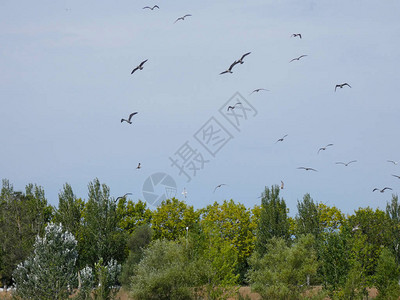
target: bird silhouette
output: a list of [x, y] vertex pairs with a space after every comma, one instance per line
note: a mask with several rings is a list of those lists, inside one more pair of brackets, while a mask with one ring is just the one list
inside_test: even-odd
[[276, 142], [276, 143], [281, 142], [285, 139], [284, 138], [288, 136], [288, 134], [286, 134], [281, 138], [279, 138]]
[[393, 174], [391, 175], [399, 179], [400, 179], [400, 176], [398, 175], [393, 175]]
[[143, 7], [143, 9], [147, 9], [154, 10], [156, 8], [160, 9], [159, 8], [159, 6], [157, 5], [155, 5], [152, 7], [147, 6]]
[[357, 160], [353, 160], [346, 163], [342, 162], [336, 162], [336, 164], [342, 164], [346, 166], [347, 166], [352, 163], [357, 162]]
[[121, 119], [121, 123], [125, 121], [126, 122], [130, 124], [132, 124], [132, 120], [131, 122], [132, 117], [138, 113], [139, 112], [134, 112], [130, 114], [128, 119], [124, 119], [124, 118]]
[[238, 102], [232, 106], [228, 106], [227, 111], [229, 111], [229, 109], [233, 110], [233, 108], [234, 110], [237, 105], [241, 105], [241, 102]]
[[300, 37], [298, 38], [302, 39], [302, 35], [299, 33], [295, 34], [297, 33], [295, 33], [290, 36], [292, 37]]
[[174, 23], [174, 25], [177, 21], [182, 20], [183, 20], [187, 17], [192, 16], [191, 14], [187, 14], [183, 16], [176, 19]]
[[122, 196], [117, 197], [115, 200], [116, 203], [119, 199], [125, 198], [127, 195], [132, 195], [132, 193], [127, 193]]
[[317, 173], [317, 170], [312, 168], [306, 167], [299, 167], [296, 169], [303, 169], [307, 171], [311, 171], [309, 170], [313, 171], [316, 171]]
[[223, 185], [227, 185], [225, 184], [220, 184], [216, 186], [214, 190], [214, 194], [216, 190], [216, 189], [222, 187]]
[[142, 70], [143, 68], [144, 63], [146, 63], [148, 59], [147, 59], [143, 61], [139, 64], [139, 65], [132, 70], [131, 74], [132, 74], [136, 71], [138, 70]]
[[232, 70], [235, 65], [239, 63], [236, 61], [234, 61], [227, 70], [220, 73], [220, 75], [222, 74], [229, 73], [233, 73]]
[[243, 59], [248, 55], [252, 53], [250, 52], [243, 54], [242, 56], [238, 61], [238, 63], [243, 64], [244, 63]]
[[397, 161], [389, 160], [386, 161], [392, 163], [395, 165], [399, 164], [398, 163]]
[[379, 191], [382, 193], [386, 190], [389, 189], [387, 190], [392, 190], [392, 188], [388, 187], [386, 187], [380, 190], [379, 188], [375, 188], [374, 187], [373, 192], [378, 190]]
[[335, 91], [336, 93], [336, 89], [339, 87], [340, 88], [344, 88], [342, 87], [347, 86], [351, 88], [351, 87], [348, 83], [345, 83], [341, 84], [337, 84], [335, 87]]
[[302, 55], [296, 58], [292, 58], [294, 59], [290, 60], [290, 62], [297, 60], [299, 60], [304, 57], [309, 56], [307, 55]]
[[326, 150], [327, 147], [332, 146], [333, 146], [333, 144], [329, 144], [324, 147], [319, 148], [318, 153], [322, 150]]
[[268, 89], [260, 88], [253, 90], [250, 94], [250, 95], [256, 92], [265, 91], [270, 91]]
[[137, 167], [136, 168], [136, 169], [140, 169], [141, 167], [141, 163], [139, 162]]
[[281, 179], [281, 184], [280, 189], [284, 189], [284, 183]]

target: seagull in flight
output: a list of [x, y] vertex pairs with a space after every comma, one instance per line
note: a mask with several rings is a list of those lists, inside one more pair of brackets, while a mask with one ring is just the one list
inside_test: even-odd
[[253, 90], [250, 94], [250, 95], [256, 92], [265, 91], [270, 91], [268, 89], [260, 88]]
[[130, 124], [132, 124], [132, 120], [131, 122], [132, 117], [138, 113], [139, 112], [134, 112], [130, 114], [128, 119], [124, 119], [124, 118], [121, 119], [121, 123], [125, 121], [126, 122]]
[[229, 112], [229, 109], [233, 110], [237, 105], [241, 105], [241, 102], [237, 102], [236, 104], [232, 106], [228, 106], [227, 112], [228, 110]]
[[308, 56], [309, 55], [302, 55], [296, 58], [294, 58], [291, 60], [289, 61], [291, 62], [295, 60], [299, 60], [304, 57]]
[[139, 64], [139, 65], [132, 70], [131, 74], [132, 74], [136, 71], [138, 70], [142, 70], [143, 68], [144, 63], [146, 63], [148, 59], [147, 59], [143, 61]]
[[292, 37], [300, 37], [298, 38], [302, 39], [302, 35], [299, 33], [295, 34], [297, 33], [295, 33], [290, 36]]
[[284, 189], [284, 183], [281, 179], [281, 184], [280, 189]]
[[139, 162], [137, 167], [136, 168], [136, 169], [140, 169], [141, 167], [141, 163]]
[[243, 64], [244, 63], [243, 59], [248, 55], [252, 53], [250, 52], [243, 54], [241, 58], [237, 61], [238, 63]]
[[182, 196], [183, 194], [186, 199], [187, 197], [187, 192], [185, 187], [182, 192]]
[[351, 88], [351, 87], [348, 83], [345, 83], [341, 84], [337, 84], [335, 87], [335, 91], [336, 93], [336, 89], [339, 87], [340, 88], [344, 88], [342, 87], [347, 86]]
[[382, 189], [381, 190], [377, 188], [375, 188], [374, 187], [373, 192], [378, 190], [378, 192], [379, 190], [382, 194], [386, 189], [391, 190], [393, 189], [389, 187], [386, 187]]
[[399, 164], [398, 163], [397, 161], [389, 160], [386, 161], [392, 163], [395, 165]]
[[227, 70], [220, 73], [220, 75], [222, 74], [229, 73], [233, 73], [232, 70], [233, 67], [237, 64], [238, 64], [238, 61], [234, 61]]
[[285, 139], [284, 138], [288, 136], [288, 134], [286, 134], [281, 138], [279, 138], [276, 142], [276, 143], [281, 142]]
[[306, 167], [299, 167], [296, 169], [303, 169], [307, 171], [311, 171], [309, 170], [313, 171], [317, 171], [316, 172], [318, 171], [312, 168]]
[[399, 179], [400, 179], [400, 176], [398, 175], [393, 175], [393, 174], [391, 175]]
[[327, 147], [332, 146], [333, 146], [333, 144], [329, 144], [324, 147], [319, 148], [318, 153], [322, 150], [326, 150]]
[[187, 17], [192, 16], [191, 14], [187, 14], [183, 16], [176, 19], [174, 23], [174, 25], [177, 21], [182, 20], [183, 20]]
[[346, 163], [342, 162], [336, 162], [336, 164], [342, 164], [346, 166], [347, 166], [352, 163], [357, 162], [357, 160], [353, 160]]
[[222, 187], [223, 185], [227, 185], [225, 184], [220, 184], [216, 186], [214, 190], [214, 194], [216, 190], [216, 189]]
[[132, 195], [132, 193], [127, 193], [122, 196], [117, 197], [115, 200], [116, 203], [119, 199], [125, 198], [127, 195]]
[[143, 9], [147, 9], [154, 10], [156, 8], [160, 9], [159, 8], [159, 6], [157, 5], [155, 5], [152, 7], [147, 6], [143, 7]]

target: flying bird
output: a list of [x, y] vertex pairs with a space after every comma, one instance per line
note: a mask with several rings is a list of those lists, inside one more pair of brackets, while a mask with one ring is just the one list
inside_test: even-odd
[[238, 61], [234, 61], [227, 70], [220, 73], [220, 75], [222, 74], [229, 73], [233, 73], [232, 70], [233, 67], [237, 64], [238, 64]]
[[121, 119], [121, 123], [125, 121], [126, 122], [130, 124], [132, 124], [132, 120], [131, 122], [132, 117], [138, 113], [139, 112], [134, 112], [130, 114], [128, 119], [124, 119], [124, 118]]
[[183, 194], [186, 199], [187, 197], [187, 192], [185, 187], [182, 192], [182, 196]]
[[238, 102], [232, 106], [228, 106], [227, 111], [229, 111], [229, 109], [233, 110], [237, 105], [241, 105], [241, 102]]
[[284, 189], [284, 183], [281, 179], [281, 184], [280, 189]]
[[324, 147], [319, 148], [318, 153], [322, 150], [326, 150], [327, 147], [332, 146], [333, 146], [333, 144], [329, 144]]
[[392, 163], [395, 165], [399, 164], [398, 163], [397, 161], [389, 160], [386, 161]]
[[336, 162], [336, 164], [342, 164], [346, 166], [347, 166], [352, 163], [357, 162], [357, 160], [353, 160], [346, 163], [342, 162]]
[[115, 200], [116, 203], [119, 199], [125, 198], [127, 195], [132, 195], [132, 193], [127, 193], [122, 196], [117, 197]]
[[276, 142], [276, 143], [281, 142], [285, 139], [284, 138], [288, 136], [288, 134], [286, 134], [281, 138], [279, 138]]
[[291, 62], [295, 60], [299, 60], [304, 57], [309, 56], [307, 55], [302, 55], [298, 57], [291, 60], [289, 61]]
[[222, 187], [223, 185], [227, 185], [225, 184], [220, 184], [216, 186], [214, 190], [214, 194], [216, 190], [216, 189]]
[[335, 91], [336, 93], [336, 89], [339, 87], [340, 88], [344, 88], [342, 87], [347, 86], [351, 88], [351, 87], [348, 83], [345, 83], [341, 84], [337, 84], [335, 87]]
[[143, 68], [144, 63], [146, 63], [148, 59], [147, 59], [143, 61], [139, 64], [139, 65], [132, 70], [131, 74], [132, 74], [136, 71], [138, 70], [142, 70]]
[[296, 169], [303, 169], [307, 171], [311, 171], [309, 170], [313, 171], [317, 171], [316, 172], [318, 171], [312, 168], [306, 167], [299, 167]]
[[238, 63], [243, 64], [244, 63], [243, 59], [248, 55], [252, 53], [250, 52], [243, 54], [242, 56], [238, 61]]
[[297, 34], [295, 33], [290, 36], [292, 37], [299, 37], [301, 40], [302, 36], [300, 33]]
[[382, 194], [386, 189], [391, 190], [393, 189], [389, 187], [386, 187], [382, 189], [381, 190], [377, 188], [375, 188], [374, 187], [373, 192], [378, 190], [378, 192], [379, 190]]
[[400, 176], [398, 175], [393, 175], [393, 174], [391, 175], [399, 179], [400, 179]]
[[136, 169], [140, 169], [141, 167], [141, 163], [139, 162], [137, 167], [136, 168]]
[[154, 10], [156, 8], [160, 9], [159, 8], [159, 6], [157, 5], [155, 5], [152, 7], [147, 6], [143, 7], [143, 9], [147, 9]]
[[264, 91], [270, 91], [268, 89], [260, 88], [253, 90], [250, 94], [250, 95], [256, 92], [259, 92], [263, 90]]
[[359, 226], [360, 225], [357, 225], [354, 227], [353, 228], [352, 230], [353, 232], [360, 229]]
[[187, 14], [183, 16], [176, 19], [174, 23], [174, 25], [177, 21], [182, 20], [183, 20], [187, 17], [192, 16], [191, 14]]

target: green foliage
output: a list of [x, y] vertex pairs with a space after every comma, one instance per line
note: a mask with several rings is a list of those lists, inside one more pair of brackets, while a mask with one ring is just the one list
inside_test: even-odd
[[286, 204], [283, 198], [279, 198], [280, 187], [276, 185], [271, 187], [271, 189], [265, 188], [261, 202], [261, 210], [257, 233], [256, 245], [256, 249], [261, 255], [266, 253], [269, 241], [274, 237], [280, 237], [285, 240], [289, 240], [289, 233], [290, 223], [287, 215], [288, 211]]
[[43, 189], [38, 186], [30, 184], [26, 186], [25, 194], [21, 192], [15, 192], [8, 180], [3, 180], [0, 196], [0, 252], [1, 256], [0, 263], [0, 276], [4, 284], [10, 285], [12, 281], [12, 272], [19, 263], [25, 260], [32, 251], [36, 236], [42, 233], [46, 224], [50, 220], [52, 212], [52, 208], [48, 206], [45, 198]]
[[322, 203], [319, 203], [318, 205], [320, 220], [321, 231], [335, 231], [340, 229], [345, 219], [344, 215], [339, 209], [334, 206], [330, 207]]
[[74, 286], [76, 282], [76, 273], [75, 266], [78, 254], [76, 247], [77, 242], [71, 233], [63, 231], [62, 225], [49, 224], [46, 228], [43, 238], [37, 237], [34, 247], [34, 253], [23, 262], [18, 265], [13, 274], [13, 278], [15, 282], [17, 296], [23, 299], [67, 299], [69, 292], [68, 288]]
[[313, 276], [317, 271], [318, 265], [316, 251], [313, 247], [315, 243], [315, 238], [311, 234], [299, 237], [292, 246], [288, 246], [285, 239], [276, 237], [271, 238], [268, 244], [266, 253], [262, 255], [258, 252], [254, 252], [250, 259], [250, 264], [251, 268], [247, 275], [248, 280], [253, 290], [261, 294], [264, 299], [299, 299], [307, 288], [307, 276]]
[[229, 243], [233, 245], [237, 254], [238, 268], [237, 273], [241, 274], [243, 279], [247, 269], [247, 260], [253, 251], [254, 248], [255, 238], [254, 230], [252, 222], [252, 214], [251, 210], [246, 208], [243, 204], [236, 204], [233, 200], [227, 201], [225, 200], [221, 205], [216, 202], [212, 205], [207, 206], [201, 217], [201, 222], [202, 230], [207, 234], [213, 234], [213, 232], [219, 232], [222, 241], [229, 241]]
[[375, 280], [375, 285], [378, 290], [379, 294], [377, 299], [398, 299], [400, 295], [399, 279], [400, 273], [399, 267], [393, 254], [388, 248], [384, 248], [380, 254], [375, 274], [374, 276]]
[[335, 290], [344, 285], [350, 267], [348, 259], [350, 255], [350, 249], [348, 242], [350, 236], [340, 232], [327, 232], [322, 234], [322, 241], [319, 247], [319, 254], [321, 266], [321, 271], [324, 285], [331, 293]]
[[196, 262], [188, 260], [185, 254], [185, 246], [174, 241], [162, 240], [156, 240], [151, 246], [144, 251], [144, 256], [140, 263], [136, 266], [135, 274], [131, 280], [130, 290], [133, 298], [138, 300], [157, 299], [192, 299], [191, 292], [191, 287], [196, 285], [199, 280], [196, 275], [198, 274], [197, 269]]
[[317, 204], [313, 200], [309, 194], [304, 195], [302, 202], [298, 201], [297, 205], [298, 213], [295, 220], [296, 224], [296, 235], [308, 234], [312, 234], [317, 240], [321, 234], [322, 230], [320, 222], [320, 211]]
[[97, 178], [88, 185], [89, 193], [89, 198], [83, 210], [83, 221], [78, 237], [80, 261], [80, 267], [87, 265], [92, 266], [101, 259], [108, 262], [112, 259], [122, 262], [125, 258], [126, 234], [119, 228], [120, 216], [117, 212], [115, 202], [110, 199], [110, 191], [108, 186], [104, 184], [101, 185]]
[[395, 255], [397, 263], [400, 263], [400, 204], [398, 200], [398, 196], [397, 195], [393, 195], [391, 201], [391, 203], [387, 203], [386, 210], [386, 214], [388, 217], [390, 221], [391, 241], [391, 248], [393, 252]]
[[168, 199], [162, 202], [153, 213], [152, 223], [152, 227], [154, 231], [154, 238], [156, 239], [165, 238], [169, 240], [174, 240], [186, 234], [186, 227], [193, 228], [195, 224], [199, 222], [199, 216], [200, 212], [194, 210], [193, 206], [186, 205], [186, 203], [175, 198], [171, 198], [173, 199]]
[[120, 217], [120, 221], [119, 226], [126, 232], [130, 234], [138, 227], [144, 224], [150, 224], [152, 217], [152, 211], [147, 207], [146, 203], [139, 200], [137, 203], [135, 203], [129, 200], [127, 202], [125, 198], [121, 198], [118, 203], [117, 208], [117, 213]]
[[76, 237], [78, 236], [81, 225], [81, 220], [84, 206], [84, 202], [80, 199], [77, 198], [73, 192], [72, 187], [67, 183], [63, 186], [63, 190], [59, 194], [59, 200], [58, 209], [56, 209], [53, 218], [53, 223], [61, 223], [64, 229], [68, 230], [70, 232]]
[[152, 230], [148, 224], [142, 224], [141, 226], [137, 227], [130, 237], [128, 241], [129, 255], [123, 266], [122, 270], [121, 279], [121, 283], [125, 286], [129, 286], [131, 277], [134, 275], [134, 270], [135, 266], [139, 263], [143, 256], [143, 252], [145, 248], [149, 245], [152, 239]]

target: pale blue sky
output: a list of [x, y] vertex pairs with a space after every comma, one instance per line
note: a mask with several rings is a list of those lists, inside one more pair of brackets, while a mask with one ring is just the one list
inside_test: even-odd
[[[286, 182], [281, 194], [294, 215], [297, 201], [309, 192], [314, 200], [336, 206], [346, 213], [365, 206], [384, 208], [393, 193], [372, 193], [372, 188], [389, 186], [398, 194], [400, 181], [390, 174], [400, 175], [400, 165], [389, 164], [387, 160], [400, 160], [398, 85], [400, 81], [400, 3], [396, 1], [172, 1], [145, 1], [0, 1], [0, 126], [2, 133], [0, 177], [9, 179], [19, 191], [30, 182], [43, 186], [50, 204], [57, 205], [59, 192], [65, 182], [70, 183], [78, 197], [87, 198], [87, 184], [96, 177], [109, 186], [114, 197], [132, 191], [131, 200], [143, 199], [142, 186], [147, 177], [156, 172], [166, 172], [176, 180], [179, 200], [184, 186], [188, 192], [186, 202], [198, 208], [230, 198], [249, 206], [261, 203], [259, 197], [265, 186]], [[234, 137], [212, 158], [195, 139], [194, 135], [213, 115]], [[210, 161], [189, 183], [171, 164], [169, 159], [187, 141]], [[239, 133], [217, 112], [237, 91], [257, 110], [257, 115], [244, 122]], [[218, 75], [248, 50], [252, 52], [242, 65], [235, 66], [232, 74]], [[119, 120], [134, 111], [138, 111], [131, 126]], [[132, 69], [146, 58], [144, 69], [131, 74]], [[335, 85], [345, 81], [352, 85], [334, 92]], [[299, 165], [315, 168], [318, 172], [298, 171]], [[358, 160], [347, 168], [334, 162]], [[160, 5], [160, 10], [142, 10], [144, 6]], [[271, 91], [249, 94], [255, 88], [265, 88]], [[318, 149], [329, 143], [335, 145], [317, 154]], [[174, 24], [175, 19], [186, 14], [193, 15]], [[215, 186], [221, 183], [229, 184], [213, 193]], [[302, 33], [303, 39], [289, 37], [292, 33]], [[303, 54], [309, 55], [298, 61], [288, 61]], [[282, 143], [274, 143], [285, 134], [289, 134]], [[143, 169], [135, 170], [139, 161]]]

